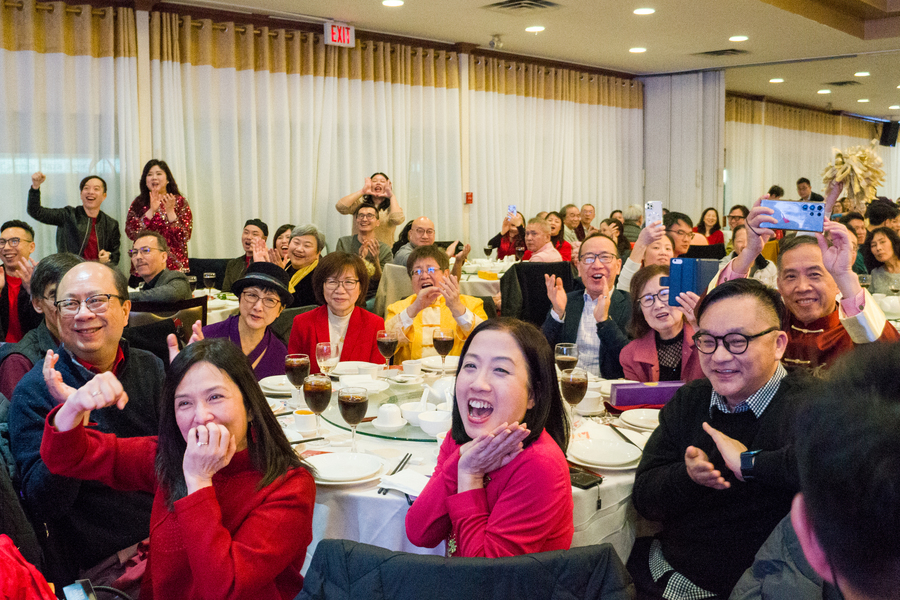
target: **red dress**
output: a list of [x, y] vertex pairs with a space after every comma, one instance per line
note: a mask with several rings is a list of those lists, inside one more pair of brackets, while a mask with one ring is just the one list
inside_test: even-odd
[[58, 408], [48, 414], [41, 447], [42, 458], [51, 472], [77, 478], [99, 481], [115, 489], [151, 492], [155, 494], [151, 515], [149, 559], [141, 587], [141, 600], [162, 600], [179, 598], [227, 600], [247, 599], [292, 600], [302, 589], [303, 579], [300, 573], [312, 535], [312, 520], [315, 497], [315, 482], [307, 470], [299, 466], [263, 489], [256, 488], [263, 475], [253, 467], [247, 450], [235, 453], [230, 463], [213, 476], [213, 486], [201, 489], [176, 501], [170, 512], [156, 477], [155, 464], [157, 437], [121, 438], [80, 427], [62, 433], [50, 425]]
[[192, 213], [188, 204], [183, 196], [175, 196], [175, 203], [176, 221], [169, 222], [165, 212], [159, 210], [149, 219], [144, 216], [147, 210], [147, 206], [140, 203], [141, 197], [136, 198], [130, 206], [125, 223], [125, 230], [127, 237], [133, 241], [141, 230], [148, 230], [157, 232], [165, 238], [169, 248], [167, 264], [167, 269], [176, 271], [189, 266], [188, 260], [187, 243], [192, 233]]

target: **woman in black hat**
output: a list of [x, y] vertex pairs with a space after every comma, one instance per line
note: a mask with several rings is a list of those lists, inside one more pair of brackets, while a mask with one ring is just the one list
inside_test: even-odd
[[288, 289], [288, 275], [274, 263], [254, 262], [248, 268], [244, 276], [232, 285], [231, 290], [240, 300], [238, 315], [233, 315], [224, 321], [204, 327], [202, 331], [204, 338], [228, 338], [243, 351], [252, 365], [257, 381], [272, 375], [285, 375], [284, 364], [288, 349], [269, 327], [281, 313], [285, 306], [289, 306], [294, 298]]

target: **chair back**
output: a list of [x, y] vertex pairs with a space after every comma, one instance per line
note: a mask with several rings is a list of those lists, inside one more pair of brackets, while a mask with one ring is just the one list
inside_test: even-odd
[[405, 266], [401, 266], [390, 263], [386, 263], [382, 270], [382, 276], [378, 286], [372, 311], [376, 314], [384, 318], [387, 306], [397, 301], [408, 297], [413, 294], [412, 283]]
[[531, 323], [541, 327], [551, 307], [551, 303], [546, 293], [545, 275], [554, 275], [562, 279], [565, 292], [573, 291], [573, 277], [569, 262], [532, 263], [520, 262], [513, 265], [501, 278], [501, 312], [504, 317], [514, 317]]
[[274, 334], [287, 346], [289, 340], [294, 318], [298, 315], [312, 310], [319, 307], [317, 305], [310, 305], [301, 307], [285, 309], [275, 320], [270, 326]]
[[497, 318], [497, 313], [496, 306], [494, 300], [492, 296], [475, 296], [479, 299], [482, 300], [485, 313], [488, 319]]
[[151, 302], [133, 301], [128, 324], [137, 327], [150, 324], [165, 319], [174, 319], [180, 322], [180, 336], [182, 343], [188, 343], [192, 334], [192, 327], [195, 321], [200, 320], [203, 327], [207, 324], [207, 309], [208, 297], [204, 295], [196, 298], [171, 302]]
[[198, 289], [204, 287], [203, 274], [207, 272], [212, 272], [216, 273], [215, 288], [221, 290], [224, 279], [226, 267], [229, 259], [211, 258], [213, 259], [201, 258], [189, 258], [190, 275], [196, 276]]

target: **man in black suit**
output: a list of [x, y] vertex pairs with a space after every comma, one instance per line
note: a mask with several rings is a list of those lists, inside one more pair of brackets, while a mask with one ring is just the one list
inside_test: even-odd
[[159, 233], [152, 231], [144, 231], [139, 233], [133, 244], [133, 248], [129, 252], [134, 270], [144, 281], [139, 291], [129, 292], [129, 300], [136, 301], [169, 302], [191, 299], [192, 295], [187, 277], [183, 272], [167, 270], [168, 247], [166, 241]]
[[807, 202], [824, 202], [824, 198], [822, 195], [812, 192], [810, 181], [806, 177], [798, 179], [797, 184], [797, 189], [800, 201]]

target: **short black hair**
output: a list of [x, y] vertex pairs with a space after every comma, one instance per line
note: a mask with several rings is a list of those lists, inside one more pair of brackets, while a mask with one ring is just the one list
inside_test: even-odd
[[881, 599], [896, 598], [900, 569], [900, 462], [900, 399], [895, 383], [900, 377], [900, 344], [863, 344], [841, 357], [828, 374], [828, 378], [809, 389], [795, 424], [795, 444], [800, 483], [809, 522], [822, 549], [833, 567], [855, 590], [868, 597]]
[[843, 214], [840, 218], [839, 222], [845, 225], [849, 225], [851, 220], [865, 220], [864, 216], [858, 212], [852, 211]]
[[89, 180], [96, 179], [100, 181], [102, 185], [104, 193], [107, 193], [107, 184], [105, 180], [101, 177], [97, 175], [90, 175], [81, 180], [79, 187], [79, 190], [82, 191]]
[[671, 226], [675, 225], [678, 221], [682, 221], [692, 228], [694, 227], [693, 222], [689, 216], [683, 213], [673, 211], [664, 215], [663, 220], [664, 229], [668, 230]]
[[446, 252], [434, 245], [426, 245], [417, 247], [412, 251], [407, 259], [406, 265], [408, 274], [411, 278], [415, 263], [421, 259], [430, 258], [434, 259], [442, 271], [449, 270], [449, 258]]
[[[731, 207], [731, 208], [728, 212], [729, 215], [733, 210], [737, 210], [741, 212], [745, 219], [749, 213], [749, 209], [747, 206], [740, 204]], [[770, 192], [771, 194], [771, 189]]]
[[65, 274], [73, 267], [85, 261], [84, 259], [74, 254], [62, 252], [49, 255], [40, 260], [32, 273], [31, 282], [31, 298], [45, 297], [45, 292], [51, 285], [58, 284]]
[[158, 249], [164, 252], [169, 252], [169, 247], [166, 240], [159, 232], [151, 230], [141, 230], [134, 238], [134, 242], [143, 237], [151, 237], [156, 240]]
[[27, 223], [20, 220], [14, 219], [4, 222], [0, 228], [0, 232], [4, 231], [9, 228], [20, 228], [28, 232], [34, 242], [35, 235], [33, 228]]
[[869, 204], [865, 215], [869, 222], [870, 226], [875, 227], [879, 226], [889, 220], [895, 219], [900, 214], [900, 210], [890, 202], [880, 201], [876, 200]]
[[378, 215], [379, 211], [378, 207], [373, 203], [368, 201], [363, 201], [353, 212], [354, 219], [356, 219], [360, 210], [364, 208], [371, 208], [375, 211], [376, 215], [376, 219], [379, 219]]
[[797, 180], [796, 185], [798, 186], [805, 183], [805, 184], [810, 185], [811, 185], [811, 183], [809, 179], [804, 177], [801, 177], [801, 178]]
[[695, 308], [695, 313], [698, 324], [708, 308], [718, 302], [732, 297], [748, 296], [756, 298], [773, 319], [775, 324], [781, 329], [785, 328], [787, 312], [782, 297], [778, 291], [769, 287], [757, 280], [748, 278], [739, 278], [722, 283], [708, 292]]
[[817, 238], [806, 235], [795, 235], [797, 236], [786, 237], [779, 241], [778, 245], [779, 247], [778, 255], [776, 259], [776, 267], [780, 273], [782, 263], [782, 259], [786, 253], [803, 245], [809, 245], [817, 248], [819, 247]]
[[255, 226], [259, 228], [262, 232], [264, 238], [268, 238], [268, 225], [261, 220], [257, 218], [248, 219], [245, 223], [244, 228], [248, 226]]
[[276, 231], [273, 237], [273, 249], [277, 240], [280, 236], [286, 232], [291, 231], [295, 228], [295, 224], [282, 224]]
[[783, 188], [777, 185], [772, 185], [768, 191], [768, 196], [775, 196], [780, 197], [784, 196], [784, 192]]

